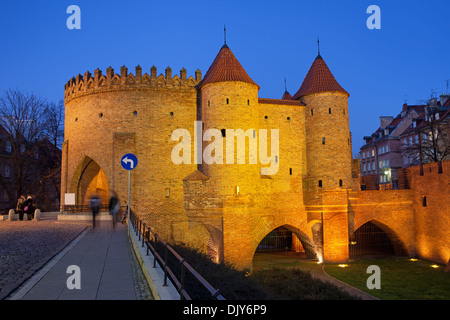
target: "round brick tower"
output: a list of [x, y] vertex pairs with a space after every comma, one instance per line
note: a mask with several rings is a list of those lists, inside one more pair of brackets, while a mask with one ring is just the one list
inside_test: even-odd
[[350, 188], [352, 184], [352, 166], [351, 139], [349, 127], [348, 104], [349, 93], [343, 89], [335, 79], [325, 62], [319, 53], [313, 63], [300, 88], [293, 97], [294, 100], [300, 100], [305, 103], [307, 164], [306, 191], [315, 194], [321, 190], [327, 189]]
[[[239, 193], [246, 194], [256, 192], [255, 181], [260, 180], [260, 167], [257, 163], [258, 159], [257, 149], [253, 150], [256, 157], [250, 157], [250, 139], [257, 145], [258, 141], [258, 93], [259, 87], [248, 75], [227, 45], [225, 44], [221, 49], [198, 87], [201, 106], [201, 118], [203, 126], [202, 135], [209, 129], [217, 129], [216, 133], [220, 133], [223, 138], [223, 157], [219, 158], [217, 154], [213, 153], [216, 158], [216, 163], [212, 163], [203, 156], [202, 171], [214, 182], [217, 193], [224, 196]], [[238, 147], [238, 138], [234, 139], [233, 159], [227, 158], [227, 144], [232, 141], [230, 133], [227, 129], [236, 130], [240, 129], [248, 135], [245, 139], [245, 151]], [[203, 153], [211, 154], [210, 149], [213, 142], [203, 141]], [[244, 157], [238, 158], [239, 151], [245, 152], [245, 164], [238, 163], [244, 161]]]

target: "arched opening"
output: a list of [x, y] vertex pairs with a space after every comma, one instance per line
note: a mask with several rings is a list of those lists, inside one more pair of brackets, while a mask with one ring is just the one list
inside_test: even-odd
[[395, 233], [386, 226], [376, 221], [372, 220], [362, 225], [350, 236], [349, 243], [349, 253], [350, 259], [384, 256], [406, 256], [407, 252], [404, 245]]
[[253, 258], [253, 269], [261, 269], [276, 265], [285, 264], [291, 264], [296, 262], [296, 261], [308, 259], [317, 259], [316, 248], [314, 242], [308, 237], [297, 229], [288, 225], [283, 225], [271, 231], [261, 240], [256, 249]]
[[88, 157], [85, 157], [76, 170], [73, 177], [70, 189], [71, 193], [75, 193], [76, 197], [76, 206], [84, 210], [89, 210], [89, 200], [95, 193], [100, 197], [102, 206], [107, 206], [109, 199], [109, 191], [107, 178], [104, 172], [98, 164], [92, 159]]

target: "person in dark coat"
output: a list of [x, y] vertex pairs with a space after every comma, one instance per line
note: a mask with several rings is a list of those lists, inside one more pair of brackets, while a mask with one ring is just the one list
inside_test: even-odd
[[26, 200], [24, 195], [21, 195], [19, 199], [18, 200], [16, 207], [16, 213], [20, 214], [19, 215], [19, 220], [23, 220], [25, 203]]
[[91, 198], [90, 203], [90, 207], [92, 211], [93, 215], [93, 228], [95, 228], [95, 218], [98, 213], [100, 209], [100, 197], [99, 199], [98, 195], [95, 195]]
[[114, 192], [110, 199], [109, 204], [109, 211], [112, 217], [113, 228], [115, 228], [116, 220], [116, 216], [120, 209], [120, 205], [119, 200], [116, 193]]
[[31, 196], [32, 195], [28, 195], [26, 200], [24, 204], [24, 210], [23, 210], [27, 215], [27, 220], [32, 220], [34, 217], [35, 208], [33, 204], [33, 200]]

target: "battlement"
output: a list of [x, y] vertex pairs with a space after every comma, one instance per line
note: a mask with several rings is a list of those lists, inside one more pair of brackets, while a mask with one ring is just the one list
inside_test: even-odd
[[142, 69], [139, 65], [135, 67], [135, 74], [128, 73], [128, 69], [125, 65], [120, 68], [120, 74], [114, 73], [114, 69], [110, 67], [106, 69], [106, 75], [103, 75], [101, 70], [96, 69], [93, 76], [88, 70], [83, 75], [79, 74], [68, 81], [65, 85], [65, 100], [67, 101], [82, 95], [103, 91], [117, 90], [139, 88], [154, 88], [163, 87], [176, 89], [186, 87], [195, 87], [201, 81], [202, 75], [198, 68], [195, 72], [195, 78], [191, 76], [187, 79], [187, 72], [185, 68], [180, 69], [180, 75], [177, 74], [172, 77], [172, 70], [169, 66], [165, 70], [165, 75], [161, 74], [157, 77], [157, 69], [154, 65], [150, 69], [150, 75], [147, 73], [142, 74]]

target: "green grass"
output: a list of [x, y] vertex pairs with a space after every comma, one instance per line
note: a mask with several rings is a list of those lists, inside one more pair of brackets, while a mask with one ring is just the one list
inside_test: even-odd
[[[425, 260], [411, 261], [406, 258], [397, 258], [391, 257], [377, 259], [357, 260], [349, 262], [347, 268], [341, 268], [337, 265], [329, 264], [325, 266], [325, 271], [330, 275], [340, 280], [383, 300], [450, 300], [450, 273], [444, 273], [445, 265], [439, 265], [439, 268], [435, 268], [429, 267], [435, 263]], [[380, 267], [381, 273], [381, 289], [368, 289], [366, 283], [367, 279], [371, 274], [366, 273], [367, 269], [371, 265], [376, 265]]]

